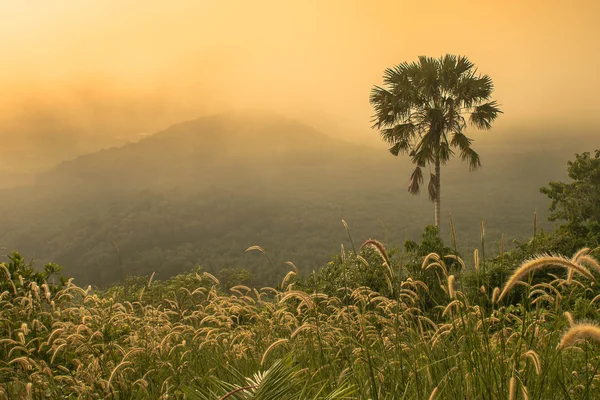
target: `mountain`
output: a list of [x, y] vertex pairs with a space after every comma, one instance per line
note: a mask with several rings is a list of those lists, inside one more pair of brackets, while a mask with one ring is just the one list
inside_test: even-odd
[[317, 165], [321, 168], [339, 162], [375, 156], [375, 150], [333, 139], [304, 124], [275, 114], [245, 111], [204, 117], [174, 125], [165, 130], [135, 142], [79, 157], [73, 160], [64, 162], [48, 172], [40, 175], [38, 182], [55, 183], [59, 181], [78, 182], [91, 182], [121, 186], [155, 187], [163, 185], [172, 186], [176, 183], [205, 182], [228, 173], [246, 178], [258, 172], [261, 177], [268, 171], [270, 179], [281, 170], [275, 166], [305, 168]]
[[81, 155], [95, 152], [100, 149], [123, 144], [127, 140], [98, 135], [82, 135], [72, 131], [48, 130], [42, 130], [33, 132], [29, 131], [23, 132], [6, 128], [0, 124], [0, 161], [0, 189], [29, 184], [34, 181], [35, 175], [54, 167], [57, 163], [75, 158]]
[[[320, 267], [339, 251], [339, 243], [352, 247], [340, 220], [348, 221], [354, 245], [370, 237], [382, 240], [388, 247], [401, 247], [405, 239], [417, 239], [426, 224], [433, 223], [433, 208], [426, 195], [410, 196], [405, 189], [413, 166], [406, 157], [392, 157], [388, 152], [336, 140], [300, 122], [273, 114], [250, 111], [215, 115], [178, 124], [135, 142], [78, 157], [37, 176], [35, 185], [0, 191], [0, 250], [17, 250], [41, 263], [52, 260], [66, 267], [65, 272], [82, 284], [105, 285], [129, 275], [146, 275], [155, 271], [160, 279], [200, 266], [211, 272], [243, 267], [251, 270], [259, 284], [272, 284], [286, 270], [282, 262], [292, 260], [305, 272]], [[509, 240], [528, 237], [532, 231], [533, 211], [538, 210], [539, 227], [551, 227], [543, 220], [548, 201], [537, 189], [551, 180], [564, 179], [566, 163], [573, 155], [558, 150], [482, 147], [480, 152], [484, 168], [472, 174], [460, 160], [454, 160], [442, 169], [442, 210], [445, 222], [450, 212], [455, 222], [459, 248], [468, 256], [479, 243], [481, 220], [486, 220], [487, 255], [494, 253], [501, 234]], [[251, 245], [260, 245], [267, 249], [268, 260], [260, 254], [243, 252]], [[449, 241], [449, 228], [444, 221], [442, 235]]]

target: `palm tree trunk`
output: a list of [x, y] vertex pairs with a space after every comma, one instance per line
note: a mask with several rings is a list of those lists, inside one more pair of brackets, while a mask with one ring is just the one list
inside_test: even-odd
[[440, 179], [440, 161], [439, 156], [436, 158], [435, 171], [436, 180], [435, 183], [435, 191], [436, 189], [435, 198], [435, 225], [439, 231], [440, 225], [441, 199], [441, 193], [440, 186], [441, 188]]

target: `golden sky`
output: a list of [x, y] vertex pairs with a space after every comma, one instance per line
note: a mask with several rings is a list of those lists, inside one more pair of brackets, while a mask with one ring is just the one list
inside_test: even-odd
[[249, 0], [245, 1], [163, 0], [1, 0], [0, 5], [1, 76], [0, 120], [23, 119], [42, 111], [75, 121], [75, 126], [84, 126], [87, 119], [95, 122], [84, 129], [92, 132], [100, 119], [116, 121], [112, 126], [126, 120], [138, 121], [140, 130], [156, 129], [173, 122], [232, 107], [266, 108], [303, 119], [330, 134], [367, 141], [379, 140], [369, 126], [371, 108], [368, 102], [370, 87], [380, 83], [384, 68], [421, 55], [438, 56], [447, 53], [467, 55], [483, 73], [490, 74], [496, 86], [495, 96], [506, 113], [498, 122], [498, 129], [525, 126], [567, 125], [598, 126], [600, 105], [599, 1], [480, 0], [428, 1]]

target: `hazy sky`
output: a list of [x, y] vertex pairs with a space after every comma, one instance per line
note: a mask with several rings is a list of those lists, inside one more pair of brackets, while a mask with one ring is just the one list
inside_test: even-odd
[[4, 0], [0, 2], [1, 66], [0, 127], [58, 119], [85, 133], [155, 130], [171, 123], [232, 107], [268, 108], [306, 120], [329, 134], [368, 141], [378, 141], [377, 134], [369, 129], [371, 110], [368, 100], [370, 88], [380, 82], [384, 68], [421, 55], [439, 56], [445, 53], [468, 55], [482, 73], [490, 74], [496, 86], [495, 96], [506, 113], [498, 122], [498, 129], [551, 124], [598, 126], [600, 105], [599, 1], [508, 0], [364, 1], [310, 0], [295, 1], [89, 0]]

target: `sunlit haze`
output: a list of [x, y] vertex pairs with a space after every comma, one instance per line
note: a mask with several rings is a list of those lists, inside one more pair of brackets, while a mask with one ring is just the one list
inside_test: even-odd
[[0, 4], [0, 33], [2, 43], [0, 84], [2, 88], [0, 123], [3, 132], [35, 129], [49, 123], [84, 134], [107, 134], [131, 138], [163, 128], [179, 121], [234, 108], [263, 108], [299, 118], [332, 136], [378, 145], [380, 140], [370, 128], [371, 107], [368, 102], [369, 89], [380, 81], [384, 69], [397, 63], [414, 60], [420, 55], [437, 56], [447, 53], [467, 55], [483, 73], [491, 75], [496, 87], [495, 96], [506, 113], [496, 124], [498, 131], [515, 131], [523, 127], [567, 126], [590, 127], [598, 125], [600, 55], [596, 50], [600, 29], [596, 20], [600, 7], [596, 1], [377, 1], [227, 1], [137, 1], [125, 0], [85, 1], [57, 0], [44, 2], [5, 1]]

